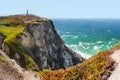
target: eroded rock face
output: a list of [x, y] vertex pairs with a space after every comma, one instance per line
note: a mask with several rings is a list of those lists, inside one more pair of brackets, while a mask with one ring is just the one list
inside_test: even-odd
[[4, 38], [3, 34], [0, 33], [0, 50], [2, 47], [3, 41], [5, 37]]
[[9, 56], [4, 52], [0, 49], [0, 58], [2, 55], [2, 58], [6, 61], [1, 61], [1, 57], [0, 60], [0, 80], [41, 80], [39, 74], [38, 74], [35, 72], [28, 70], [30, 71], [25, 70], [19, 65], [17, 64], [15, 60], [9, 58]]
[[26, 35], [25, 33], [25, 35], [21, 35], [19, 39], [18, 40], [20, 44], [22, 44], [27, 51], [32, 57], [36, 62], [38, 65], [40, 69], [47, 68], [55, 69], [60, 68], [65, 68], [67, 66], [71, 66], [81, 62], [84, 60], [80, 55], [67, 48], [64, 43], [64, 42], [57, 33], [52, 22], [53, 21], [45, 21], [47, 22], [43, 22], [39, 24], [31, 24], [27, 25], [26, 29], [25, 30]]
[[14, 68], [14, 67], [9, 64], [0, 62], [0, 80], [24, 80], [23, 77], [23, 75], [19, 72], [18, 71], [18, 70]]

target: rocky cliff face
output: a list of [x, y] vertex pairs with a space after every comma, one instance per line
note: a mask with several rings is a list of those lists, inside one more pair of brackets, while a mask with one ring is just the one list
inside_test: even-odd
[[67, 47], [65, 46], [64, 42], [57, 33], [54, 27], [53, 22], [49, 20], [50, 21], [47, 21], [40, 23], [37, 24], [31, 23], [28, 24], [24, 31], [25, 31], [26, 34], [24, 36], [22, 33], [18, 39], [19, 43], [22, 44], [22, 45], [32, 57], [38, 65], [40, 69], [47, 68], [55, 69], [60, 68], [65, 68], [66, 66], [70, 66], [74, 65], [78, 63], [81, 63], [83, 60], [83, 58], [78, 54], [74, 52]]
[[[64, 42], [57, 33], [57, 32], [55, 29], [53, 22], [50, 20], [31, 15], [23, 16], [25, 15], [17, 15], [15, 16], [1, 17], [0, 26], [2, 27], [0, 31], [3, 33], [1, 34], [0, 35], [0, 48], [11, 58], [15, 60], [21, 66], [25, 68], [34, 68], [38, 69], [37, 67], [38, 65], [39, 69], [54, 69], [63, 68], [77, 64], [83, 62], [84, 59], [78, 54], [69, 49], [67, 46], [65, 46]], [[17, 30], [18, 28], [18, 32], [16, 31], [10, 31], [10, 29], [13, 30]], [[11, 36], [16, 38], [17, 39], [11, 38], [11, 37]], [[3, 21], [5, 20], [9, 21], [7, 22]], [[6, 30], [7, 28], [8, 33], [7, 34]], [[18, 35], [16, 37], [16, 32]], [[3, 36], [2, 35], [2, 34], [6, 36], [5, 37]], [[22, 24], [22, 27], [18, 27], [21, 26]], [[19, 31], [20, 33], [19, 34], [18, 33]], [[21, 29], [22, 31], [20, 32]], [[13, 27], [11, 26], [15, 26]], [[4, 27], [8, 27], [6, 28]], [[10, 28], [12, 27], [12, 29]], [[3, 40], [4, 38], [4, 42]], [[11, 21], [12, 20], [14, 21]]]
[[4, 39], [5, 38], [3, 34], [0, 33], [0, 50], [2, 48], [2, 44]]

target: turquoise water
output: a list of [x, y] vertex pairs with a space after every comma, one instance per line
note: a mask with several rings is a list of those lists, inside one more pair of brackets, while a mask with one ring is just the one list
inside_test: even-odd
[[53, 19], [53, 21], [55, 25], [55, 27], [63, 40], [64, 40], [66, 45], [73, 50], [77, 52], [83, 56], [87, 58], [93, 55], [101, 50], [103, 50], [107, 49], [111, 47], [116, 43], [120, 41], [120, 20], [118, 19]]

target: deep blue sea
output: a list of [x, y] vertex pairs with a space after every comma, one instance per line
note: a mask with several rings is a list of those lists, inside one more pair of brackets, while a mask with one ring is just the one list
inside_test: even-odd
[[65, 42], [66, 45], [74, 51], [75, 51], [83, 56], [83, 57], [88, 58], [93, 55], [102, 50], [105, 50], [111, 47], [116, 43], [120, 41], [120, 19], [53, 19], [54, 25], [55, 23], [55, 29], [56, 27], [57, 31], [61, 37]]

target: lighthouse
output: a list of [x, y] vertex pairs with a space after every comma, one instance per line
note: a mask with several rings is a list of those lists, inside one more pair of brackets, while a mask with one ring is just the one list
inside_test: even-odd
[[27, 8], [26, 15], [29, 15], [28, 9]]

